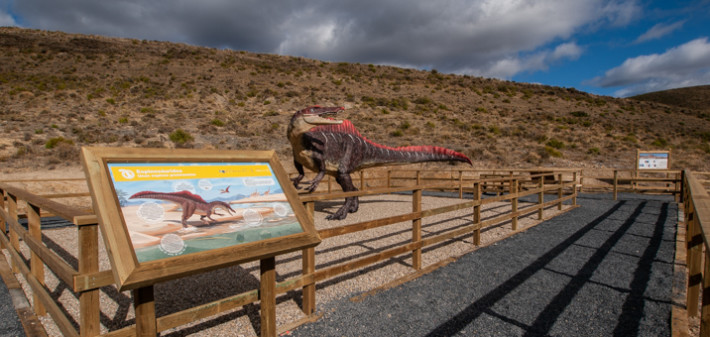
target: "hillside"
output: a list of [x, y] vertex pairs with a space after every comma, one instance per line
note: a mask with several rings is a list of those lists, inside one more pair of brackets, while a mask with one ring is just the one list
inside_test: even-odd
[[672, 149], [673, 167], [710, 170], [710, 118], [701, 111], [653, 102], [597, 96], [573, 89], [513, 82], [367, 64], [332, 63], [303, 58], [204, 48], [173, 43], [110, 38], [0, 27], [0, 159], [3, 169], [46, 168], [79, 164], [79, 146], [180, 147], [228, 149], [275, 149], [288, 170], [292, 169], [291, 149], [284, 134], [292, 112], [310, 105], [340, 105], [348, 108], [341, 117], [351, 119], [365, 137], [388, 146], [423, 144], [445, 146], [469, 155], [477, 167], [514, 167], [559, 166], [632, 168], [636, 150]]
[[661, 91], [648, 93], [631, 97], [631, 99], [660, 103], [679, 107], [697, 111], [703, 113], [710, 113], [710, 85], [704, 85], [702, 86], [697, 86], [682, 88]]

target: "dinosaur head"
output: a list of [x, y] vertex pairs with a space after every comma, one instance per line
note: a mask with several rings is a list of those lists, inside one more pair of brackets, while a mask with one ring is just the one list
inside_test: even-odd
[[290, 134], [300, 134], [307, 131], [316, 126], [323, 125], [342, 124], [343, 120], [337, 120], [325, 117], [327, 116], [336, 114], [338, 112], [346, 109], [343, 107], [332, 107], [310, 106], [295, 113], [292, 117], [288, 132]]
[[340, 111], [346, 110], [344, 107], [332, 107], [310, 106], [295, 113], [294, 118], [302, 118], [306, 123], [311, 124], [315, 126], [320, 125], [341, 124], [342, 121], [326, 118], [324, 117], [328, 115], [333, 115]]

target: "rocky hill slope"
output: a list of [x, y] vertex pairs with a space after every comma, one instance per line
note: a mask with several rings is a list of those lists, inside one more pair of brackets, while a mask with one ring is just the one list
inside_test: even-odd
[[14, 28], [0, 28], [0, 158], [4, 172], [25, 168], [48, 168], [78, 164], [80, 146], [175, 147], [228, 149], [274, 149], [284, 163], [292, 162], [291, 149], [286, 138], [286, 128], [292, 113], [309, 105], [339, 105], [347, 108], [342, 117], [351, 119], [365, 137], [388, 146], [418, 145], [440, 145], [470, 155], [477, 168], [555, 166], [632, 168], [637, 150], [672, 150], [673, 167], [710, 170], [710, 116], [704, 110], [633, 99], [620, 99], [593, 95], [573, 89], [514, 82], [368, 64], [333, 63], [303, 58], [213, 49], [173, 43], [99, 37]]

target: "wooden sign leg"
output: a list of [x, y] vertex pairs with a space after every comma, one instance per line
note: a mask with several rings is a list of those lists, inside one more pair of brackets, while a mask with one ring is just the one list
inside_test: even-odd
[[136, 320], [136, 336], [149, 336], [153, 337], [157, 335], [157, 331], [154, 296], [154, 290], [153, 286], [148, 286], [146, 287], [139, 288], [132, 291], [133, 295]]
[[276, 337], [276, 312], [275, 308], [276, 304], [275, 295], [275, 284], [276, 280], [275, 275], [275, 257], [271, 257], [260, 260], [260, 291], [261, 321], [261, 332], [260, 336], [265, 337]]

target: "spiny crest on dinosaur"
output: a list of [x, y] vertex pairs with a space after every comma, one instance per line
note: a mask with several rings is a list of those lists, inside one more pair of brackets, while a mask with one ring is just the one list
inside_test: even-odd
[[[168, 194], [182, 197], [200, 202], [207, 203], [201, 196], [190, 192], [191, 191], [184, 190], [183, 191], [173, 192]], [[136, 198], [143, 198], [151, 196], [157, 193], [162, 193], [164, 192], [144, 191], [133, 194], [129, 199]]]
[[[468, 157], [460, 153], [443, 147], [427, 145], [408, 146], [398, 147], [392, 147], [374, 142], [361, 134], [350, 120], [342, 120], [341, 124], [322, 125], [316, 126], [310, 129], [310, 132], [340, 133], [345, 134], [349, 134], [360, 138], [364, 141], [376, 147], [393, 151], [418, 152], [426, 152], [459, 158], [463, 161], [472, 164], [472, 163]], [[327, 118], [333, 120], [335, 119], [329, 118]]]

